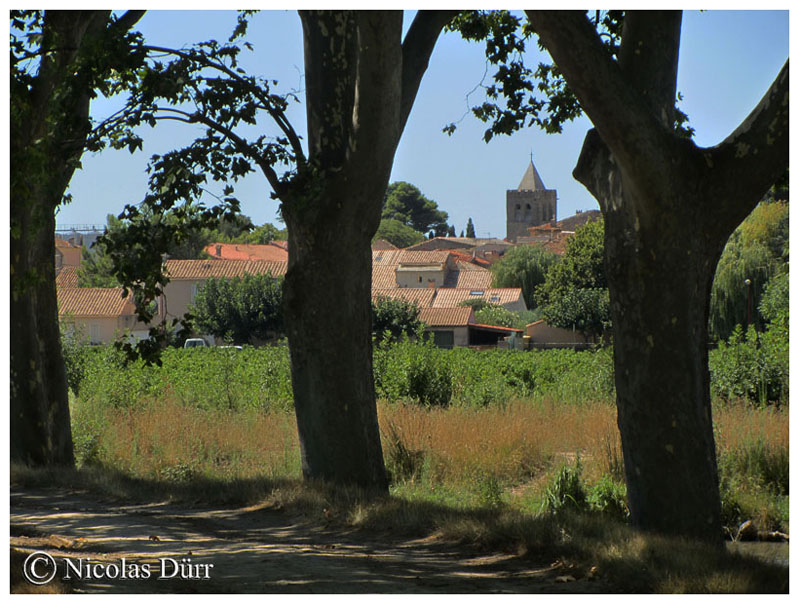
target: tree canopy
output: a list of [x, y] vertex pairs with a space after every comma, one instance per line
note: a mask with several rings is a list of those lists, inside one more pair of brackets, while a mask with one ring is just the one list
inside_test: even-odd
[[493, 286], [501, 288], [521, 288], [527, 307], [532, 309], [538, 306], [535, 297], [536, 288], [544, 282], [550, 267], [558, 261], [558, 256], [554, 253], [550, 252], [539, 246], [518, 245], [507, 250], [500, 260], [492, 265], [491, 270], [493, 274]]
[[448, 213], [438, 209], [437, 203], [426, 197], [415, 185], [402, 181], [390, 183], [387, 189], [382, 210], [382, 218], [396, 220], [422, 234], [432, 230], [437, 236], [446, 236], [448, 231]]
[[380, 223], [372, 241], [379, 239], [384, 239], [399, 248], [405, 248], [424, 241], [425, 236], [411, 227], [396, 219], [383, 218]]
[[760, 203], [730, 237], [724, 249], [716, 269], [711, 295], [709, 327], [709, 335], [713, 340], [727, 339], [736, 325], [745, 326], [748, 322], [759, 330], [765, 327], [764, 318], [757, 313], [766, 285], [772, 278], [788, 269], [788, 203], [764, 201]]
[[423, 325], [419, 318], [419, 307], [414, 302], [384, 297], [372, 301], [372, 330], [374, 339], [378, 342], [389, 340], [399, 341], [404, 335], [411, 337], [417, 335], [421, 332]]
[[208, 278], [198, 292], [190, 311], [194, 316], [195, 324], [198, 331], [238, 344], [250, 344], [271, 339], [282, 334], [283, 330], [282, 295], [282, 279], [265, 274], [261, 275], [248, 275], [232, 278]]

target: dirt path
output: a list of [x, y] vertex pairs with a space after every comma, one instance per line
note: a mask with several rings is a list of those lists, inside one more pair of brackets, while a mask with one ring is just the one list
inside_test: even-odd
[[[565, 569], [537, 566], [529, 560], [510, 555], [469, 552], [462, 547], [425, 540], [402, 540], [310, 525], [282, 512], [262, 507], [236, 508], [187, 508], [164, 503], [127, 506], [83, 492], [61, 489], [11, 489], [11, 547], [19, 551], [11, 564], [19, 566], [30, 553], [41, 550], [53, 556], [58, 566], [57, 577], [63, 576], [67, 558], [75, 565], [93, 563], [96, 569], [120, 568], [123, 557], [129, 571], [132, 564], [152, 570], [150, 579], [108, 579], [102, 572], [99, 578], [70, 582], [69, 590], [84, 593], [196, 593], [569, 593], [609, 591], [600, 581], [574, 580]], [[192, 565], [191, 570], [210, 579], [156, 579], [162, 569], [162, 558], [165, 575], [171, 575], [181, 562]]]

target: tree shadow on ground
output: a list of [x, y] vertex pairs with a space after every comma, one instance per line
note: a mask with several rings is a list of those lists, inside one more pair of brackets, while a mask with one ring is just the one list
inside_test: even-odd
[[[44, 471], [13, 467], [11, 476], [12, 545], [18, 548], [51, 548], [67, 556], [113, 557], [125, 552], [147, 558], [193, 556], [217, 562], [214, 580], [200, 584], [183, 582], [115, 583], [85, 585], [80, 590], [107, 592], [346, 592], [350, 593], [463, 592], [788, 592], [788, 568], [686, 540], [643, 535], [612, 518], [588, 514], [532, 515], [502, 506], [490, 508], [460, 508], [289, 479], [265, 477], [225, 481], [202, 479], [174, 482], [136, 478], [115, 470], [95, 468]], [[53, 544], [53, 534], [67, 541]]]

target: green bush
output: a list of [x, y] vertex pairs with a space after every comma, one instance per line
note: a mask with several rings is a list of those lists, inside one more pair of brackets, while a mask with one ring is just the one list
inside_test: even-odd
[[563, 465], [552, 480], [545, 492], [544, 508], [552, 514], [559, 514], [566, 510], [586, 510], [588, 502], [584, 484], [582, 478], [582, 467], [579, 459], [573, 466]]
[[60, 335], [62, 354], [64, 360], [67, 383], [69, 388], [76, 396], [79, 395], [80, 386], [86, 376], [90, 352], [91, 348], [85, 335], [72, 326], [69, 328], [64, 324], [60, 324]]
[[788, 333], [773, 328], [761, 334], [751, 327], [744, 339], [742, 335], [741, 327], [737, 325], [727, 342], [720, 342], [718, 348], [709, 352], [709, 364], [712, 394], [724, 399], [744, 398], [763, 404], [771, 402], [787, 403], [789, 384], [789, 352]]
[[587, 499], [590, 509], [594, 511], [600, 512], [621, 520], [625, 520], [630, 515], [627, 506], [627, 492], [626, 487], [623, 483], [616, 481], [609, 475], [603, 475], [599, 481], [591, 487]]
[[[593, 401], [614, 402], [615, 392], [611, 347], [581, 352], [568, 349], [539, 351], [444, 349], [436, 348], [430, 340], [404, 338], [399, 342], [377, 342], [374, 349], [374, 374], [377, 397], [388, 401], [416, 403], [428, 406], [456, 406], [479, 407], [503, 405], [514, 399], [550, 399], [572, 405]], [[73, 356], [72, 387], [83, 400], [95, 400], [105, 406], [129, 408], [148, 400], [170, 398], [188, 406], [204, 409], [251, 410], [291, 410], [293, 403], [289, 351], [285, 345], [256, 348], [246, 346], [241, 350], [216, 348], [168, 349], [163, 352], [161, 368], [129, 361], [113, 347], [81, 347]], [[745, 342], [733, 339], [710, 353], [712, 394], [725, 399], [744, 397], [757, 401], [788, 401], [788, 341], [774, 329], [756, 337], [752, 330]]]

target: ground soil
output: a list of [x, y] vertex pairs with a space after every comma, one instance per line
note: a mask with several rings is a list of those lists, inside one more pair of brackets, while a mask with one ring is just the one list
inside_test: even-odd
[[[188, 507], [167, 503], [126, 504], [83, 491], [57, 488], [11, 488], [11, 592], [33, 592], [40, 590], [27, 582], [20, 571], [28, 554], [41, 550], [50, 553], [60, 565], [57, 578], [62, 577], [66, 559], [118, 565], [123, 557], [127, 563], [148, 564], [153, 571], [151, 579], [97, 579], [52, 583], [43, 589], [50, 592], [106, 593], [595, 593], [610, 592], [602, 579], [565, 568], [560, 564], [511, 553], [478, 552], [471, 548], [430, 539], [411, 540], [337, 527], [311, 524], [305, 520], [265, 506], [241, 508]], [[177, 560], [187, 559], [192, 565], [213, 563], [208, 579], [157, 579], [161, 557]]]

